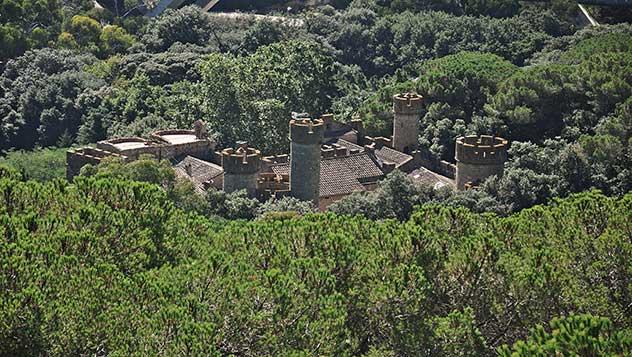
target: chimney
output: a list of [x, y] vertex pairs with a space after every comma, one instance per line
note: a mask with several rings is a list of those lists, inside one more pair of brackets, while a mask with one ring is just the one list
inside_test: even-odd
[[186, 163], [184, 166], [186, 174], [190, 177], [192, 176], [192, 165], [190, 163]]
[[395, 170], [396, 166], [396, 164], [392, 162], [384, 161], [382, 165], [382, 172], [383, 170], [384, 174], [387, 174]]
[[380, 147], [384, 146], [391, 147], [392, 142], [391, 139], [384, 137], [380, 136], [382, 137], [376, 137], [375, 140], [376, 143], [380, 143]]
[[336, 148], [335, 151], [336, 156], [341, 157], [343, 157], [348, 155], [347, 150], [348, 149], [344, 146], [340, 146]]
[[199, 119], [194, 122], [194, 132], [197, 139], [205, 139], [209, 136], [208, 135], [205, 123]]
[[330, 147], [324, 147], [322, 148], [321, 149], [321, 156], [324, 158], [330, 158], [335, 156], [336, 154], [336, 150]]
[[334, 120], [334, 115], [332, 114], [323, 114], [321, 118], [325, 125], [325, 129], [328, 130], [330, 130], [333, 122]]

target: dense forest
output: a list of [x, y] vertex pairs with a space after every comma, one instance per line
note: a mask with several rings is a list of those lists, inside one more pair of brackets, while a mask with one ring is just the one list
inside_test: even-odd
[[[221, 4], [219, 11], [255, 11], [260, 15], [204, 13], [193, 5], [167, 11], [155, 18], [142, 17], [142, 9], [156, 5], [154, 1], [75, 0], [0, 0], [0, 356], [43, 355], [291, 355], [437, 356], [628, 355], [632, 349], [632, 18], [631, 10], [588, 7], [601, 26], [581, 28], [576, 1], [435, 0], [232, 1]], [[309, 203], [290, 198], [259, 201], [242, 192], [197, 194], [191, 184], [177, 179], [169, 162], [146, 157], [131, 163], [108, 160], [98, 167], [86, 166], [73, 182], [64, 181], [65, 149], [117, 136], [145, 135], [156, 129], [189, 127], [202, 118], [220, 149], [244, 139], [267, 155], [288, 152], [288, 122], [292, 112], [334, 113], [338, 120], [362, 119], [368, 135], [389, 135], [392, 131], [392, 94], [414, 90], [424, 97], [427, 113], [421, 118], [420, 149], [429, 158], [454, 161], [454, 139], [465, 134], [496, 134], [512, 142], [503, 177], [492, 176], [475, 189], [460, 192], [417, 184], [398, 170], [388, 175], [374, 191], [353, 194], [317, 214]]]
[[[195, 119], [204, 119], [222, 148], [244, 139], [267, 154], [287, 153], [287, 122], [291, 112], [305, 112], [317, 115], [331, 111], [344, 121], [356, 116], [363, 119], [370, 135], [391, 134], [390, 96], [404, 90], [415, 90], [425, 96], [428, 110], [421, 122], [420, 148], [430, 157], [454, 161], [454, 138], [467, 134], [498, 134], [513, 142], [505, 177], [487, 180], [479, 190], [451, 198], [472, 209], [505, 214], [594, 187], [609, 195], [623, 195], [632, 187], [632, 161], [630, 151], [632, 100], [632, 26], [624, 22], [579, 30], [575, 23], [576, 3], [562, 0], [546, 4], [511, 1], [381, 1], [359, 0], [309, 8], [285, 20], [201, 13], [194, 5], [166, 12], [154, 20], [138, 16], [129, 8], [94, 9], [89, 1], [4, 1], [2, 22], [3, 69], [0, 78], [0, 150], [5, 151], [5, 162], [16, 162], [25, 177], [40, 180], [37, 170], [49, 178], [53, 175], [34, 168], [51, 166], [37, 148], [89, 144], [113, 136], [143, 135], [158, 128], [189, 127]], [[380, 201], [374, 197], [355, 197], [335, 210], [386, 219], [389, 215], [369, 214], [362, 208]], [[259, 10], [277, 3], [261, 3]], [[626, 20], [626, 9], [618, 19]]]
[[373, 221], [364, 218], [315, 213], [300, 217], [272, 213], [250, 222], [213, 220], [177, 209], [161, 186], [112, 178], [77, 178], [72, 185], [61, 180], [47, 183], [21, 182], [16, 171], [4, 168], [0, 185], [1, 206], [0, 283], [0, 355], [320, 355], [507, 355], [550, 355], [552, 351], [580, 352], [584, 355], [625, 355], [632, 346], [631, 315], [632, 195], [611, 199], [596, 191], [579, 194], [503, 218], [440, 205], [423, 205], [404, 223], [395, 220]]

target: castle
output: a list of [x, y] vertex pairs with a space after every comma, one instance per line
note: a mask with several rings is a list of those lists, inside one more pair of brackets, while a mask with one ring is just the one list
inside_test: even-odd
[[462, 190], [474, 187], [491, 175], [502, 175], [509, 145], [508, 140], [493, 136], [467, 136], [456, 139], [455, 164], [434, 159], [418, 149], [419, 122], [425, 111], [423, 97], [415, 93], [406, 93], [393, 96], [393, 134], [391, 138], [365, 136], [361, 119], [344, 123], [336, 122], [331, 114], [316, 119], [296, 116], [289, 121], [290, 155], [262, 156], [260, 151], [249, 146], [247, 142], [237, 142], [236, 147], [215, 151], [215, 143], [208, 138], [204, 124], [197, 120], [192, 130], [163, 130], [154, 132], [146, 139], [135, 137], [109, 139], [97, 143], [96, 148], [86, 147], [67, 151], [67, 179], [72, 180], [84, 165], [100, 163], [105, 157], [118, 157], [125, 161], [137, 160], [140, 155], [148, 154], [160, 159], [170, 160], [178, 177], [191, 181], [200, 194], [213, 187], [228, 192], [244, 190], [252, 197], [290, 196], [312, 202], [322, 210], [334, 202], [354, 192], [373, 190], [386, 175], [396, 169], [408, 174], [414, 181], [431, 185], [436, 188], [446, 186]]

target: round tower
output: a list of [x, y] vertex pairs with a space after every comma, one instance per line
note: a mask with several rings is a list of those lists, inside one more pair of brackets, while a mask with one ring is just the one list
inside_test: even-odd
[[457, 163], [456, 167], [456, 185], [458, 190], [464, 190], [467, 184], [476, 184], [493, 175], [503, 176], [504, 164], [508, 156], [507, 152], [509, 147], [508, 140], [498, 137], [486, 135], [479, 136], [473, 135], [458, 138], [456, 142], [456, 151], [455, 158]]
[[290, 190], [293, 197], [306, 201], [311, 201], [318, 206], [320, 179], [320, 166], [321, 146], [323, 139], [325, 127], [323, 119], [294, 119], [290, 121], [290, 142], [291, 140], [290, 161], [291, 170], [290, 175]]
[[230, 148], [224, 149], [221, 154], [222, 158], [222, 166], [224, 170], [223, 186], [223, 190], [227, 193], [245, 189], [250, 197], [256, 196], [257, 190], [257, 180], [261, 165], [261, 155], [260, 151], [253, 148], [249, 148], [247, 142], [237, 142], [237, 149]]
[[423, 102], [423, 97], [415, 93], [396, 94], [393, 98], [394, 119], [393, 126], [393, 148], [401, 152], [410, 153], [418, 148], [419, 125], [419, 121], [424, 111]]

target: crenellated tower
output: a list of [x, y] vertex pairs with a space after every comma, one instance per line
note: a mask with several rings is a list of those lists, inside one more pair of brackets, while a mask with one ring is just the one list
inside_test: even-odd
[[484, 135], [480, 136], [472, 135], [458, 138], [456, 142], [456, 151], [455, 158], [457, 163], [456, 168], [456, 185], [458, 190], [464, 190], [466, 186], [472, 184], [476, 185], [492, 175], [502, 176], [504, 168], [504, 164], [507, 159], [509, 144], [507, 140], [499, 137]]
[[321, 149], [325, 128], [324, 121], [320, 119], [294, 119], [290, 121], [290, 139], [291, 143], [290, 152], [290, 165], [291, 169], [290, 178], [290, 191], [292, 196], [301, 200], [310, 201], [318, 205], [320, 182], [320, 165]]
[[420, 119], [424, 112], [423, 97], [415, 93], [396, 94], [393, 98], [393, 108], [394, 112], [393, 131], [393, 148], [401, 152], [409, 154], [418, 148], [419, 126]]
[[240, 141], [235, 149], [231, 148], [224, 149], [221, 153], [222, 159], [222, 166], [224, 170], [223, 190], [227, 193], [245, 189], [250, 197], [254, 197], [257, 192], [257, 181], [261, 166], [261, 151], [248, 147], [248, 142]]

